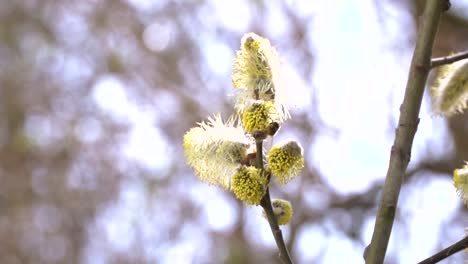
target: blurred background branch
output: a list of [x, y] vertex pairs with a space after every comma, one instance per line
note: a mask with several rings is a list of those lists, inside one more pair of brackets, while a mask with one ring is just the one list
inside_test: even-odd
[[440, 17], [443, 12], [448, 10], [450, 5], [448, 1], [431, 0], [433, 1], [427, 1], [424, 10], [422, 26], [418, 32], [416, 43], [408, 75], [408, 80], [400, 110], [398, 125], [395, 131], [395, 138], [394, 143], [391, 148], [390, 160], [383, 189], [371, 242], [365, 252], [365, 257], [366, 263], [384, 263], [387, 248], [392, 230], [398, 203], [398, 199], [406, 170], [411, 158], [412, 147], [414, 139], [419, 123], [419, 115], [430, 66], [433, 45], [438, 28]]
[[447, 64], [454, 63], [454, 62], [468, 58], [468, 51], [464, 51], [466, 52], [462, 52], [455, 54], [451, 55], [440, 58], [435, 58], [431, 60], [431, 68], [437, 67], [442, 65]]

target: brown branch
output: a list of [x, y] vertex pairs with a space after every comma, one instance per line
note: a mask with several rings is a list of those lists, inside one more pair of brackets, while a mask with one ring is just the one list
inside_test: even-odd
[[468, 248], [468, 236], [465, 236], [464, 238], [446, 248], [430, 257], [418, 263], [419, 264], [431, 264], [436, 263], [460, 251], [464, 249]]
[[[286, 246], [283, 238], [281, 229], [279, 227], [271, 205], [271, 201], [268, 187], [265, 194], [262, 198], [260, 204], [264, 210], [275, 240], [279, 251], [279, 256], [282, 261], [286, 264], [291, 264], [293, 263], [289, 254], [288, 250]], [[253, 136], [256, 138], [256, 167], [263, 170], [263, 137], [257, 137]]]
[[383, 263], [385, 256], [395, 216], [398, 199], [404, 176], [409, 162], [412, 145], [419, 121], [418, 117], [420, 109], [425, 86], [430, 66], [430, 62], [433, 43], [435, 38], [441, 13], [448, 8], [448, 1], [444, 0], [427, 0], [422, 23], [421, 29], [418, 35], [411, 65], [403, 102], [400, 108], [400, 114], [398, 126], [396, 130], [394, 143], [391, 149], [390, 160], [384, 185], [371, 243], [366, 249], [364, 256], [367, 264], [378, 264]]
[[433, 68], [447, 64], [449, 64], [460, 60], [467, 59], [468, 57], [468, 49], [467, 51], [461, 52], [457, 54], [452, 55], [438, 58], [433, 58], [431, 61], [431, 66], [429, 67]]

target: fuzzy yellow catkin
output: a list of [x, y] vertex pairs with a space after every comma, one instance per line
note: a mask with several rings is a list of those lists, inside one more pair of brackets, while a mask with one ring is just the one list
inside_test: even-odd
[[457, 169], [455, 169], [453, 173], [453, 177], [454, 185], [456, 189], [458, 194], [465, 204], [468, 205], [468, 161], [465, 166], [461, 168]]
[[274, 122], [276, 115], [274, 105], [270, 102], [259, 101], [254, 103], [245, 110], [242, 116], [242, 123], [244, 128], [246, 132], [251, 133], [255, 131], [262, 131], [266, 130], [271, 123]]
[[302, 169], [304, 165], [304, 161], [303, 152], [302, 148], [298, 142], [294, 141], [288, 141], [290, 142], [281, 143], [276, 145], [272, 147], [268, 154], [267, 160], [268, 168], [276, 179], [279, 184], [286, 184], [297, 176], [298, 176]]
[[268, 181], [267, 182], [267, 178], [262, 175], [260, 169], [253, 167], [242, 166], [237, 170], [233, 176], [232, 185], [231, 189], [237, 198], [243, 202], [249, 205], [258, 205], [261, 199], [265, 193]]
[[[289, 201], [281, 199], [272, 199], [271, 203], [273, 212], [274, 213], [276, 218], [279, 225], [283, 225], [288, 224], [291, 220], [293, 216], [293, 209], [291, 204]], [[265, 218], [266, 217], [265, 212], [263, 214]]]
[[268, 102], [273, 102], [280, 122], [290, 118], [288, 107], [288, 94], [292, 91], [287, 91], [281, 73], [279, 56], [275, 48], [270, 44], [269, 40], [251, 32], [244, 35], [241, 41], [241, 46], [237, 53], [233, 64], [232, 81], [235, 92], [235, 107], [239, 115], [254, 102], [260, 100]]
[[434, 85], [431, 89], [431, 96], [434, 113], [439, 115], [450, 116], [458, 112], [462, 112], [467, 107], [468, 93], [468, 59], [464, 59], [447, 65], [441, 66], [435, 80]]
[[275, 89], [273, 81], [273, 78], [275, 67], [279, 66], [279, 60], [275, 49], [273, 48], [268, 40], [254, 33], [246, 33], [241, 40], [241, 49], [237, 51], [233, 66], [232, 81], [235, 88], [247, 90], [251, 98], [257, 100], [273, 100]]
[[232, 176], [246, 156], [246, 152], [251, 142], [245, 135], [242, 127], [234, 125], [233, 120], [223, 122], [219, 115], [215, 115], [206, 122], [199, 123], [197, 127], [191, 128], [184, 136], [183, 141], [184, 153], [188, 163], [193, 169], [200, 180], [209, 184], [219, 186], [225, 189], [229, 189], [231, 184]]

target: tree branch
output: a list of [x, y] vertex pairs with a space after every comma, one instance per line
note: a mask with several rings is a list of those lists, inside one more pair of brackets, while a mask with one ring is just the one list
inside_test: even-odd
[[367, 264], [378, 264], [383, 263], [385, 256], [395, 216], [399, 194], [403, 180], [404, 175], [409, 162], [412, 145], [419, 121], [418, 117], [420, 109], [425, 85], [430, 67], [430, 62], [433, 43], [435, 38], [441, 13], [448, 8], [449, 1], [445, 0], [427, 0], [421, 29], [418, 35], [417, 41], [412, 60], [404, 98], [400, 110], [400, 115], [394, 143], [391, 149], [390, 160], [379, 208], [376, 218], [374, 230], [371, 242], [364, 255]]
[[418, 263], [419, 264], [431, 264], [436, 263], [460, 251], [464, 249], [468, 248], [468, 236], [465, 236], [464, 238], [446, 248], [430, 257]]
[[433, 58], [431, 61], [431, 66], [429, 67], [433, 68], [447, 64], [449, 64], [460, 60], [467, 59], [468, 57], [468, 49], [467, 51], [461, 52], [457, 54], [452, 55], [438, 58]]
[[[281, 229], [279, 227], [271, 205], [271, 201], [268, 187], [265, 194], [262, 198], [260, 204], [264, 210], [278, 248], [279, 250], [279, 256], [282, 261], [286, 264], [291, 264], [293, 263], [289, 254], [288, 249], [287, 249], [283, 238]], [[256, 137], [256, 167], [263, 171], [263, 138]]]

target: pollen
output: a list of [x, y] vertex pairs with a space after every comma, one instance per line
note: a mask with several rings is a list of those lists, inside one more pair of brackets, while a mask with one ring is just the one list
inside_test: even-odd
[[253, 104], [248, 108], [244, 111], [242, 118], [242, 123], [246, 132], [251, 133], [255, 131], [263, 131], [268, 128], [268, 127], [274, 120], [275, 113], [275, 109], [273, 103], [269, 102], [259, 102]]
[[241, 166], [234, 175], [231, 188], [236, 197], [243, 202], [249, 205], [259, 205], [260, 201], [265, 193], [267, 185], [267, 178], [261, 175], [261, 170], [254, 167]]
[[269, 152], [267, 160], [268, 164], [268, 168], [272, 173], [277, 180], [279, 184], [286, 184], [297, 176], [298, 176], [302, 169], [304, 165], [304, 160], [302, 147], [295, 141], [290, 141], [286, 143], [274, 146], [272, 148]]

